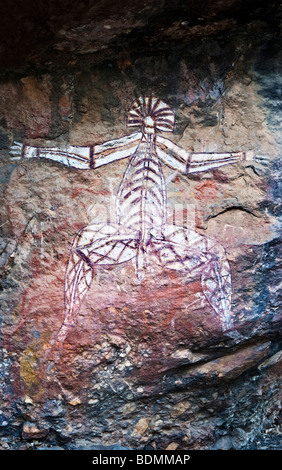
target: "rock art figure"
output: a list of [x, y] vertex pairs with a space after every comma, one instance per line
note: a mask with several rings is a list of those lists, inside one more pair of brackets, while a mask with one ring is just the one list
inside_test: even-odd
[[87, 147], [69, 146], [65, 148], [37, 148], [16, 143], [11, 147], [11, 153], [19, 158], [47, 158], [78, 169], [93, 169], [120, 159], [130, 158], [116, 197], [116, 223], [94, 224], [84, 227], [75, 237], [71, 245], [65, 277], [65, 309], [64, 320], [57, 337], [58, 342], [63, 342], [69, 327], [75, 325], [79, 309], [93, 281], [93, 271], [96, 265], [114, 265], [134, 260], [138, 280], [142, 281], [150, 264], [155, 264], [170, 269], [201, 276], [202, 293], [220, 318], [223, 330], [231, 329], [231, 278], [229, 264], [223, 247], [214, 240], [199, 234], [193, 230], [166, 224], [166, 189], [162, 167], [162, 163], [186, 175], [195, 172], [205, 171], [243, 160], [252, 160], [254, 156], [253, 152], [219, 153], [189, 153], [156, 132], [173, 132], [175, 117], [173, 110], [161, 100], [154, 97], [140, 97], [133, 102], [129, 110], [127, 124], [128, 128], [140, 126], [141, 131], [99, 145]]

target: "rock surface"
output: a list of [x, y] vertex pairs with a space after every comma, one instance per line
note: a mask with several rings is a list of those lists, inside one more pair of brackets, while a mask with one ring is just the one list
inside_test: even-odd
[[[63, 1], [47, 3], [38, 2], [45, 27], [35, 22], [35, 12], [3, 9], [1, 34], [6, 37], [1, 54], [0, 106], [1, 202], [0, 206], [1, 332], [0, 367], [0, 449], [50, 448], [77, 449], [115, 448], [136, 449], [245, 449], [281, 448], [279, 420], [281, 409], [281, 322], [282, 318], [281, 269], [281, 46], [279, 2], [234, 2], [209, 1], [200, 7], [198, 2], [147, 2], [138, 7], [126, 2], [103, 2], [103, 9], [81, 1], [74, 12], [73, 2]], [[86, 225], [113, 219], [115, 196], [127, 163], [124, 159], [93, 171], [80, 171], [45, 160], [13, 160], [8, 149], [15, 139], [34, 146], [91, 145], [126, 135], [126, 111], [137, 96], [152, 93], [170, 104], [176, 113], [176, 128], [171, 140], [187, 150], [209, 152], [254, 150], [261, 159], [188, 176], [163, 167], [167, 184], [170, 223], [187, 227], [216, 240], [225, 248], [232, 273], [232, 329], [224, 331], [214, 310], [199, 295], [199, 278], [155, 267], [142, 283], [138, 283], [132, 263], [96, 269], [95, 280], [80, 311], [76, 327], [70, 329], [61, 349], [54, 351], [50, 345], [63, 320], [64, 276], [70, 244], [75, 234]], [[23, 28], [7, 28], [13, 23]]]

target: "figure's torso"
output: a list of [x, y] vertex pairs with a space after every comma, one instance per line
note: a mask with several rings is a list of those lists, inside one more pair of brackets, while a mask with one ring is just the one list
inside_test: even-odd
[[140, 143], [130, 161], [126, 170], [117, 195], [117, 213], [118, 223], [126, 227], [132, 231], [139, 231], [142, 242], [148, 239], [152, 231], [161, 233], [163, 227], [166, 219], [166, 191], [164, 178], [160, 162], [155, 149], [154, 134], [144, 134]]

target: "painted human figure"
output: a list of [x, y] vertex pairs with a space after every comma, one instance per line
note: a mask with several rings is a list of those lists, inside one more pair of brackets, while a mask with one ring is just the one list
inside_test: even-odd
[[156, 132], [161, 131], [170, 132], [174, 130], [175, 115], [171, 108], [159, 99], [152, 97], [140, 98], [135, 100], [130, 107], [127, 122], [128, 128], [140, 126], [142, 131], [94, 146], [68, 146], [64, 148], [37, 148], [16, 143], [11, 147], [11, 153], [22, 158], [47, 158], [78, 169], [94, 169], [117, 160], [131, 157], [118, 190], [116, 201], [116, 223], [94, 224], [84, 227], [75, 237], [71, 246], [65, 278], [65, 307], [64, 320], [57, 337], [57, 341], [63, 341], [70, 326], [74, 326], [81, 304], [91, 285], [95, 266], [100, 265], [113, 265], [134, 260], [138, 279], [142, 282], [149, 265], [155, 264], [174, 270], [200, 276], [203, 294], [216, 313], [220, 318], [223, 330], [231, 329], [231, 278], [229, 264], [223, 247], [214, 240], [199, 234], [193, 230], [166, 224], [166, 189], [162, 167], [162, 163], [186, 175], [196, 172], [206, 171], [243, 160], [254, 160], [254, 152], [216, 153], [190, 153]]

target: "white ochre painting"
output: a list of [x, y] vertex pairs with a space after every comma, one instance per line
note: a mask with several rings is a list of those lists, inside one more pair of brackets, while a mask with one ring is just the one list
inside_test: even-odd
[[175, 115], [172, 109], [160, 99], [153, 97], [140, 97], [133, 102], [128, 113], [127, 128], [139, 127], [139, 131], [95, 146], [69, 146], [65, 149], [61, 148], [37, 148], [16, 143], [11, 147], [11, 153], [18, 158], [46, 158], [82, 170], [91, 170], [121, 159], [129, 158], [129, 162], [122, 179], [116, 197], [116, 221], [112, 223], [99, 223], [86, 226], [77, 233], [71, 245], [65, 277], [65, 307], [64, 320], [57, 337], [58, 341], [63, 341], [70, 326], [74, 326], [81, 305], [93, 281], [95, 265], [113, 265], [134, 261], [137, 278], [142, 282], [150, 265], [156, 265], [184, 273], [199, 275], [201, 279], [202, 293], [221, 320], [223, 330], [231, 329], [231, 295], [232, 291], [230, 269], [224, 248], [216, 241], [199, 234], [193, 230], [170, 224], [166, 222], [167, 204], [167, 195], [162, 166], [165, 165], [183, 174], [206, 171], [243, 160], [250, 160], [254, 158], [253, 152], [218, 153], [190, 153], [157, 132], [174, 132]]

